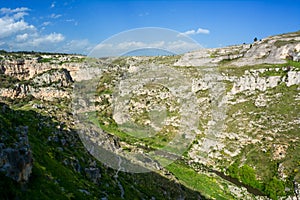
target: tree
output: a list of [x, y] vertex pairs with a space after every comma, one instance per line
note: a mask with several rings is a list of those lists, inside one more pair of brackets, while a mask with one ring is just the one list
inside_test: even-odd
[[230, 165], [228, 169], [227, 170], [227, 171], [231, 177], [235, 178], [239, 178], [238, 175], [239, 167], [237, 162], [235, 162], [231, 165]]
[[239, 175], [242, 182], [253, 187], [257, 188], [259, 185], [257, 180], [256, 179], [255, 173], [254, 169], [247, 165], [243, 165], [240, 169], [239, 171]]
[[255, 37], [254, 40], [254, 42], [258, 41], [257, 37]]

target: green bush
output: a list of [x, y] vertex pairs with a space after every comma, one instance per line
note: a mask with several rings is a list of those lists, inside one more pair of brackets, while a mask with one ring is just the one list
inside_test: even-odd
[[241, 182], [254, 188], [258, 189], [268, 196], [272, 199], [276, 199], [280, 196], [284, 196], [285, 194], [284, 190], [285, 188], [285, 183], [274, 176], [272, 179], [263, 183], [259, 182], [256, 178], [255, 170], [251, 167], [248, 165], [244, 165], [240, 167], [239, 168], [238, 162], [234, 163], [228, 167], [227, 172], [232, 178], [236, 178], [241, 181]]
[[256, 179], [255, 170], [249, 166], [248, 165], [244, 165], [240, 168], [239, 172], [239, 176], [241, 181], [246, 184], [250, 186], [258, 189], [262, 189], [261, 185]]
[[283, 196], [285, 195], [284, 188], [285, 190], [285, 185], [283, 181], [280, 180], [275, 177], [274, 177], [265, 185], [265, 189], [264, 191], [270, 198], [274, 199], [278, 199], [279, 196]]
[[239, 169], [238, 168], [238, 163], [236, 162], [234, 163], [228, 167], [227, 171], [229, 175], [233, 178], [238, 178]]

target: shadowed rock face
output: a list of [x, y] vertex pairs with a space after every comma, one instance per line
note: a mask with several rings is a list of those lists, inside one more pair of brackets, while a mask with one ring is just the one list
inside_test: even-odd
[[88, 178], [94, 183], [98, 183], [98, 181], [100, 181], [101, 176], [99, 168], [95, 168], [91, 167], [89, 168], [85, 168], [85, 172], [87, 177]]
[[[18, 139], [18, 141], [11, 145], [6, 146], [6, 144], [2, 143], [0, 145], [0, 171], [3, 171], [6, 175], [7, 176], [18, 182], [27, 182], [29, 179], [32, 170], [33, 164], [33, 159], [31, 149], [28, 142], [28, 127], [24, 126], [21, 126], [16, 128]], [[3, 138], [6, 135], [2, 135]]]

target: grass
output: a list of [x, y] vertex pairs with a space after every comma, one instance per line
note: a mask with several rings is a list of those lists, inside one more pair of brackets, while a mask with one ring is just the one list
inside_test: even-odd
[[233, 82], [226, 80], [223, 81], [223, 82], [225, 85], [226, 91], [225, 89], [226, 93], [227, 93], [231, 91], [233, 87]]
[[41, 58], [41, 59], [37, 61], [40, 63], [49, 63], [53, 61], [55, 59], [51, 58]]
[[172, 56], [158, 56], [154, 58], [154, 62], [156, 63], [165, 65], [170, 66], [172, 65], [179, 60], [181, 56], [179, 55], [174, 55]]
[[4, 74], [0, 74], [0, 83], [1, 83], [0, 87], [3, 88], [12, 88], [16, 86], [14, 85], [20, 81], [18, 79], [11, 76], [9, 76]]
[[300, 70], [300, 62], [293, 61], [291, 60], [287, 60], [287, 64], [283, 64], [280, 66], [292, 66], [296, 68], [298, 70]]
[[146, 150], [147, 149], [158, 149], [163, 147], [167, 145], [168, 143], [173, 137], [174, 136], [172, 132], [166, 133], [165, 133], [163, 129], [162, 131], [155, 134], [155, 135], [142, 138], [136, 137], [136, 136], [140, 135], [142, 136], [146, 134], [144, 133], [134, 132], [135, 130], [134, 128], [132, 133], [128, 133], [121, 129], [123, 128], [120, 129], [118, 125], [113, 122], [109, 125], [107, 125], [99, 124], [99, 122], [97, 122], [101, 128], [107, 132], [114, 135], [119, 136], [120, 140], [132, 145], [136, 144], [140, 144], [143, 143]]
[[275, 69], [270, 69], [272, 70], [269, 70], [259, 74], [260, 77], [266, 77], [275, 76], [279, 76], [281, 77], [286, 76], [287, 72], [288, 71], [285, 71], [281, 69], [280, 68], [277, 72]]
[[[279, 196], [292, 194], [289, 192], [284, 192], [285, 187], [293, 188], [292, 180], [299, 180], [300, 174], [299, 172], [300, 168], [299, 157], [290, 155], [300, 155], [299, 145], [294, 142], [288, 142], [297, 140], [299, 133], [299, 126], [291, 124], [287, 125], [286, 123], [299, 119], [299, 102], [295, 101], [295, 97], [299, 94], [297, 85], [287, 87], [285, 83], [282, 83], [276, 87], [268, 90], [263, 93], [269, 101], [265, 107], [256, 107], [254, 103], [259, 91], [249, 96], [241, 94], [237, 94], [235, 98], [246, 98], [248, 101], [235, 104], [228, 107], [227, 112], [228, 117], [227, 122], [227, 128], [226, 132], [231, 132], [239, 134], [246, 134], [253, 138], [260, 138], [260, 136], [265, 134], [265, 131], [276, 130], [281, 130], [276, 134], [268, 135], [274, 138], [274, 141], [268, 141], [263, 138], [261, 145], [256, 144], [247, 146], [242, 149], [240, 154], [236, 158], [239, 165], [253, 166], [255, 169], [255, 176], [259, 179], [259, 183], [254, 180], [249, 182], [239, 175], [238, 178], [244, 183], [254, 186], [262, 191], [274, 200]], [[262, 77], [275, 76], [286, 77], [288, 70], [283, 70], [282, 67], [290, 66], [299, 70], [300, 68], [300, 63], [288, 60], [286, 64], [274, 65], [265, 64], [261, 65], [237, 67], [225, 66], [219, 67], [219, 71], [231, 76], [243, 76], [246, 70], [259, 69], [269, 69], [258, 75]], [[285, 144], [289, 144], [287, 156], [280, 160], [273, 160], [273, 155], [274, 151], [273, 144]], [[288, 177], [285, 182], [279, 180], [278, 167], [280, 163], [284, 166], [284, 170]], [[252, 133], [251, 129], [247, 128], [250, 121], [260, 126], [255, 128], [256, 133]], [[241, 168], [239, 168], [241, 175], [244, 176], [245, 174]], [[279, 72], [274, 69], [279, 67]], [[236, 113], [240, 114], [232, 118]], [[231, 172], [232, 177], [236, 176]], [[261, 150], [266, 148], [266, 152]]]
[[212, 176], [207, 176], [209, 175], [199, 173], [193, 170], [193, 169], [178, 161], [175, 162], [167, 166], [166, 169], [168, 170], [177, 177], [182, 184], [191, 189], [194, 190], [199, 191], [202, 195], [203, 193], [206, 198], [213, 199], [222, 199], [226, 200], [230, 199], [234, 199], [233, 197], [228, 190], [224, 189], [223, 190], [220, 186], [222, 182], [219, 178]]
[[[298, 118], [299, 116], [300, 111], [299, 102], [295, 101], [294, 99], [296, 95], [298, 95], [297, 87], [299, 86], [295, 85], [288, 87], [284, 84], [286, 83], [281, 83], [281, 84], [274, 88], [275, 89], [271, 89], [266, 93], [273, 96], [275, 94], [281, 94], [280, 96], [272, 99], [272, 103], [267, 106], [266, 113], [269, 116], [277, 116], [277, 119], [281, 119], [288, 122], [292, 121]], [[270, 128], [272, 127], [267, 127]]]
[[235, 67], [237, 66], [224, 65], [220, 65], [218, 68], [219, 72], [221, 73], [225, 73], [226, 75], [233, 76], [237, 76], [239, 77], [245, 74], [245, 71], [261, 69], [267, 69], [269, 70], [265, 72], [260, 75], [261, 76], [267, 76], [284, 75], [287, 73], [286, 72], [282, 70], [278, 70], [280, 71], [276, 73], [275, 68], [280, 68], [288, 66], [291, 66], [297, 69], [298, 70], [300, 70], [300, 62], [298, 62], [290, 60], [286, 60], [286, 63], [282, 64], [266, 64], [250, 65]]
[[[300, 153], [299, 145], [292, 141], [297, 140], [299, 133], [299, 126], [291, 124], [287, 125], [286, 123], [299, 119], [299, 102], [294, 100], [298, 94], [297, 85], [287, 87], [285, 83], [282, 83], [274, 88], [268, 89], [264, 94], [269, 101], [265, 107], [256, 107], [254, 103], [259, 91], [251, 96], [241, 95], [242, 99], [247, 97], [248, 101], [235, 104], [228, 107], [227, 112], [228, 117], [227, 122], [227, 128], [226, 132], [232, 132], [238, 134], [245, 134], [252, 138], [261, 138], [261, 136], [266, 134], [266, 131], [281, 130], [277, 133], [275, 133], [266, 136], [272, 137], [273, 141], [262, 139], [260, 144], [251, 144], [244, 147], [239, 155], [235, 158], [239, 165], [247, 165], [255, 168], [255, 176], [261, 181], [258, 183], [254, 181], [250, 182], [244, 179], [240, 176], [237, 177], [243, 182], [259, 189], [273, 199], [277, 199], [277, 196], [285, 195], [284, 187], [287, 186], [292, 189], [292, 180], [296, 179], [299, 180], [299, 167], [296, 163], [300, 160], [298, 156], [290, 156], [293, 155], [299, 155]], [[275, 144], [282, 145], [289, 144], [287, 157], [277, 160], [273, 160], [274, 146]], [[285, 182], [279, 180], [278, 169], [279, 163], [282, 163], [288, 176]], [[255, 126], [255, 132], [248, 128], [249, 122], [254, 122]], [[239, 169], [242, 176], [244, 174], [243, 169]], [[230, 173], [233, 177], [237, 176]], [[235, 114], [239, 112], [239, 116]]]
[[[256, 177], [257, 171], [261, 170], [259, 169], [254, 170], [253, 168], [246, 164], [239, 166], [240, 165], [238, 161], [237, 161], [228, 167], [227, 171], [231, 177], [239, 179], [239, 180], [245, 184], [257, 189], [261, 191], [272, 199], [278, 199], [279, 196], [283, 196], [286, 195], [285, 192], [285, 182], [277, 178], [275, 174], [268, 178], [268, 180], [263, 182], [258, 180], [257, 179]], [[263, 177], [266, 178], [268, 177]]]
[[[249, 65], [237, 67], [235, 66], [225, 65], [227, 66], [222, 65], [218, 67], [218, 69], [220, 73], [224, 73], [230, 76], [235, 76], [239, 77], [245, 74], [245, 71], [250, 70], [264, 69], [268, 68], [270, 69], [275, 68], [280, 66], [282, 65], [266, 64], [261, 64], [257, 65], [252, 65], [254, 66]], [[286, 65], [285, 63], [284, 67]]]
[[283, 160], [282, 163], [284, 164], [286, 173], [289, 174], [290, 174], [290, 180], [294, 180], [298, 182], [299, 184], [300, 180], [300, 146], [298, 142], [292, 142], [294, 143], [290, 143], [290, 145], [287, 151], [287, 155], [286, 156]]

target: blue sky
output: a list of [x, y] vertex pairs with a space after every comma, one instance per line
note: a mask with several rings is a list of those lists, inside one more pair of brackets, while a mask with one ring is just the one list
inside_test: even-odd
[[91, 49], [104, 40], [120, 32], [136, 28], [149, 27], [160, 27], [174, 30], [192, 38], [202, 46], [207, 48], [224, 46], [252, 42], [254, 37], [263, 38], [272, 35], [300, 30], [300, 0], [291, 1], [287, 0], [279, 1], [176, 1], [108, 1], [86, 0], [12, 0], [0, 0], [0, 49], [15, 51], [19, 50], [50, 51], [87, 54]]

